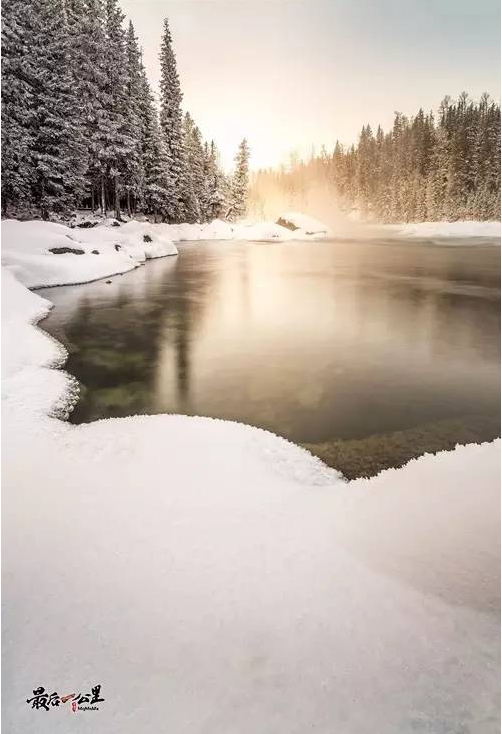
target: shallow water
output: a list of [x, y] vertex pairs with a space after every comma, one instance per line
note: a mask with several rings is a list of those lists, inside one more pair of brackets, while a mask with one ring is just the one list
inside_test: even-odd
[[156, 260], [122, 276], [80, 286], [44, 289], [42, 294], [55, 304], [55, 309], [41, 325], [69, 348], [68, 370], [80, 381], [83, 393], [71, 420], [76, 422], [141, 413], [174, 412], [231, 419], [262, 427], [306, 445], [348, 476], [370, 475], [387, 466], [397, 466], [420, 453], [454, 447], [457, 442], [489, 440], [500, 434], [500, 249], [498, 241], [463, 240], [434, 241], [391, 238], [385, 240], [270, 243], [204, 242], [180, 244], [180, 256]]

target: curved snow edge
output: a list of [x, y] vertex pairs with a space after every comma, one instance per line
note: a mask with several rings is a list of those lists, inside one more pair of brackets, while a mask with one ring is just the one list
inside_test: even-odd
[[[4, 321], [2, 330], [3, 348], [3, 368], [2, 393], [4, 417], [18, 424], [36, 423], [45, 418], [66, 420], [78, 401], [79, 385], [75, 377], [62, 369], [68, 357], [67, 348], [37, 325], [49, 312], [52, 304], [20, 283], [9, 269], [2, 268], [2, 292]], [[331, 484], [345, 480], [339, 472], [329, 467], [307, 450], [269, 431], [242, 423], [208, 417], [162, 414], [158, 415], [133, 415], [122, 418], [103, 419], [78, 426], [82, 429], [104, 423], [110, 426], [115, 423], [133, 422], [137, 424], [156, 421], [171, 423], [174, 431], [184, 421], [211, 426], [211, 431], [228, 441], [230, 431], [240, 435], [249, 449], [274, 466], [277, 471], [291, 479], [312, 485]], [[71, 431], [78, 427], [66, 423], [65, 428]]]

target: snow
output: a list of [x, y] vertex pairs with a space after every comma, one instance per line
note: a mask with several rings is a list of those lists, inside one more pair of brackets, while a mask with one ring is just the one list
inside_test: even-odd
[[[40, 282], [56, 273], [41, 265], [47, 245], [61, 230], [40, 238], [40, 260], [11, 261], [11, 271], [2, 267], [3, 411], [3, 712], [5, 729], [14, 734], [63, 734], [76, 727], [107, 734], [172, 731], [178, 734], [301, 734], [305, 732], [357, 734], [473, 731], [479, 734], [497, 731], [499, 702], [498, 599], [500, 441], [422, 457], [399, 470], [389, 470], [372, 479], [348, 482], [306, 451], [263, 430], [224, 421], [171, 415], [136, 416], [75, 426], [61, 420], [76, 399], [75, 380], [61, 369], [66, 350], [35, 325], [51, 305], [15, 279], [12, 264], [26, 281]], [[38, 685], [62, 695], [89, 689], [100, 683], [104, 700], [98, 711], [73, 713], [68, 703], [48, 712], [32, 710], [26, 701]], [[93, 717], [90, 724], [79, 722], [80, 717]]]
[[402, 235], [414, 237], [483, 237], [500, 238], [501, 234], [501, 225], [500, 221], [462, 221], [452, 222], [442, 221], [438, 222], [407, 223], [390, 225], [386, 225], [386, 228], [391, 229]]
[[[24, 285], [33, 287], [81, 283], [128, 271], [143, 263], [146, 259], [177, 254], [177, 249], [164, 229], [141, 222], [129, 222], [118, 227], [106, 226], [97, 226], [89, 229], [71, 228], [59, 223], [34, 221], [2, 220], [2, 264], [10, 268]], [[54, 248], [70, 248], [76, 250], [84, 250], [83, 254], [66, 253], [56, 254], [49, 252]], [[151, 238], [151, 242], [144, 242], [144, 236]]]

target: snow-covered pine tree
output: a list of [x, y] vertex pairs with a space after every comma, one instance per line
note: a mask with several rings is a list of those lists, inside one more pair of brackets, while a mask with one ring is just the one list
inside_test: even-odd
[[489, 106], [487, 117], [486, 126], [487, 147], [490, 152], [486, 167], [486, 176], [485, 183], [487, 191], [487, 203], [486, 216], [490, 219], [500, 219], [501, 189], [501, 171], [500, 167], [501, 159], [501, 124], [500, 107], [493, 102]]
[[195, 127], [193, 120], [187, 111], [183, 119], [183, 138], [184, 158], [186, 169], [185, 173], [184, 204], [185, 218], [187, 222], [193, 223], [201, 220], [201, 210], [199, 200], [201, 194], [200, 187], [200, 179], [202, 176], [202, 160], [200, 162], [194, 133]]
[[161, 78], [160, 85], [160, 127], [169, 164], [170, 186], [166, 204], [166, 215], [169, 221], [182, 221], [186, 214], [186, 199], [189, 194], [190, 188], [187, 175], [183, 145], [181, 104], [182, 96], [176, 64], [176, 60], [172, 47], [172, 42], [168, 20], [165, 19], [160, 55]]
[[211, 221], [224, 215], [225, 211], [226, 195], [226, 183], [225, 178], [220, 168], [219, 159], [219, 155], [214, 140], [209, 144], [205, 143], [203, 157], [204, 162], [203, 171], [204, 180], [203, 184], [202, 207], [204, 221]]
[[106, 28], [105, 67], [107, 78], [107, 90], [110, 101], [109, 116], [110, 125], [108, 143], [103, 152], [104, 160], [111, 185], [111, 195], [116, 218], [120, 218], [121, 202], [121, 195], [125, 188], [125, 179], [129, 157], [134, 156], [136, 144], [129, 124], [128, 109], [127, 85], [128, 75], [128, 64], [125, 35], [123, 24], [124, 16], [116, 0], [106, 0]]
[[376, 145], [370, 125], [365, 125], [362, 129], [360, 134], [356, 170], [356, 183], [358, 203], [360, 209], [365, 215], [369, 214], [372, 209], [372, 198], [374, 187], [374, 180], [376, 161]]
[[228, 217], [235, 220], [245, 215], [247, 210], [248, 191], [249, 179], [249, 164], [250, 150], [246, 139], [244, 138], [239, 145], [235, 158], [235, 168], [231, 183], [230, 192], [230, 204]]
[[198, 126], [194, 125], [192, 133], [192, 144], [191, 149], [192, 153], [191, 172], [192, 181], [195, 195], [199, 204], [200, 216], [202, 216], [201, 203], [204, 197], [204, 150], [201, 132]]
[[33, 156], [33, 145], [35, 134], [34, 97], [34, 88], [36, 53], [34, 45], [35, 31], [33, 25], [36, 9], [35, 3], [30, 0], [4, 0], [2, 7], [2, 90], [1, 131], [2, 153], [2, 210], [4, 214], [20, 215], [29, 214], [32, 204], [32, 185], [35, 175], [35, 168]]
[[126, 204], [128, 213], [130, 217], [141, 204], [144, 191], [144, 171], [142, 157], [142, 128], [141, 111], [142, 81], [141, 54], [132, 22], [130, 22], [127, 33], [127, 68], [126, 91], [127, 102], [126, 111], [126, 128], [128, 137], [132, 140], [132, 147], [129, 156], [125, 159], [124, 186], [126, 193]]
[[81, 112], [81, 123], [83, 128], [88, 161], [87, 178], [87, 192], [92, 210], [99, 206], [103, 215], [108, 208], [107, 193], [107, 151], [113, 140], [113, 128], [110, 116], [111, 103], [106, 62], [106, 48], [105, 13], [104, 0], [68, 0], [68, 12], [71, 43], [73, 81]]
[[33, 182], [34, 201], [44, 219], [52, 212], [69, 214], [76, 206], [84, 191], [85, 185], [84, 175], [87, 165], [80, 118], [71, 71], [71, 61], [69, 48], [70, 38], [65, 9], [64, 0], [39, 0], [37, 10], [32, 19], [38, 32], [34, 40], [37, 56], [34, 84], [34, 119], [36, 127], [32, 148], [35, 168], [35, 174]]
[[155, 222], [166, 219], [168, 215], [170, 197], [172, 196], [173, 186], [169, 171], [169, 160], [158, 122], [157, 112], [153, 95], [149, 85], [143, 65], [140, 65], [140, 87], [139, 108], [141, 120], [141, 163], [144, 174], [143, 208], [148, 214], [153, 214]]
[[210, 150], [208, 142], [206, 140], [203, 145], [203, 151], [202, 160], [203, 182], [201, 200], [200, 199], [201, 217], [203, 222], [210, 221], [209, 204], [209, 178], [210, 156]]

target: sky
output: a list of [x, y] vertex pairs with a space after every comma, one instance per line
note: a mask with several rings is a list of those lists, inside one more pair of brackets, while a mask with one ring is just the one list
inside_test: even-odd
[[160, 74], [158, 58], [164, 16], [169, 20], [184, 98], [183, 107], [193, 116], [206, 139], [214, 138], [221, 152], [223, 165], [230, 168], [239, 140], [247, 136], [251, 149], [252, 169], [286, 164], [292, 151], [309, 156], [313, 146], [332, 148], [337, 137], [344, 145], [354, 143], [363, 124], [390, 128], [395, 110], [410, 115], [420, 108], [436, 110], [446, 93], [455, 98], [463, 89], [476, 99], [486, 90], [498, 101], [500, 97], [500, 4], [496, 0], [317, 0], [119, 0], [123, 10], [133, 22], [143, 48], [146, 71], [156, 91]]

